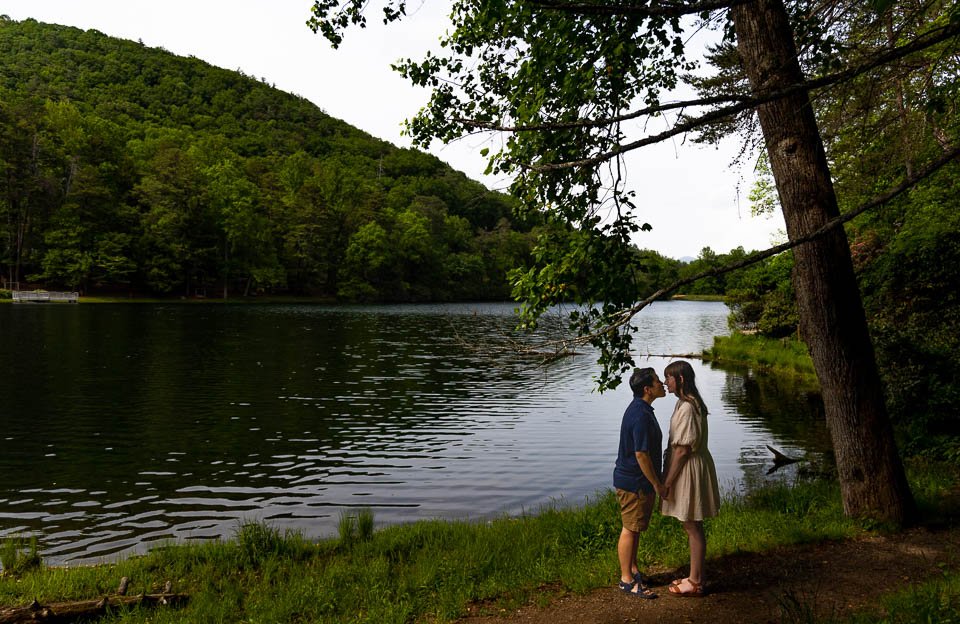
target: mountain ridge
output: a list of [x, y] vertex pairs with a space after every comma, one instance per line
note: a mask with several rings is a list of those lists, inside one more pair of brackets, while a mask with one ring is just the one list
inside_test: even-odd
[[238, 72], [96, 31], [26, 20], [0, 19], [0, 116], [9, 123], [3, 138], [3, 169], [20, 181], [3, 183], [0, 211], [6, 218], [2, 259], [6, 282], [34, 282], [91, 290], [125, 290], [157, 294], [288, 292], [352, 300], [400, 301], [505, 298], [510, 294], [505, 272], [525, 260], [534, 240], [530, 224], [516, 221], [511, 197], [490, 191], [431, 155], [389, 143], [333, 117], [308, 100]]

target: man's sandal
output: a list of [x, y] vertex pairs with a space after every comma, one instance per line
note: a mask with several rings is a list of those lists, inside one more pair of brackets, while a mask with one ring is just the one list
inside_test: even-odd
[[[682, 597], [703, 597], [705, 593], [702, 583], [696, 583], [688, 578], [672, 583], [668, 589], [669, 593], [675, 596]], [[681, 587], [685, 580], [693, 589], [689, 591], [683, 591]]]
[[[651, 599], [657, 598], [657, 594], [637, 581], [629, 582], [620, 581], [619, 584], [619, 590], [624, 593], [638, 598]], [[635, 587], [638, 591], [633, 591]]]

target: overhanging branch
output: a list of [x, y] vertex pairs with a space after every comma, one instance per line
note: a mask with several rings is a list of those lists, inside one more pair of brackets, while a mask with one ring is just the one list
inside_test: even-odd
[[655, 301], [675, 291], [681, 287], [707, 277], [714, 277], [753, 265], [760, 261], [816, 239], [841, 226], [856, 217], [886, 203], [910, 189], [952, 161], [960, 157], [960, 148], [956, 146], [944, 153], [941, 157], [894, 188], [851, 211], [831, 219], [811, 233], [782, 244], [749, 255], [735, 262], [719, 267], [707, 270], [692, 276], [678, 280], [641, 301], [617, 314], [613, 322], [605, 325], [598, 331], [562, 342], [566, 345], [586, 344], [628, 324], [636, 314]]
[[507, 126], [465, 118], [457, 118], [453, 121], [469, 127], [490, 131], [513, 132], [512, 133], [551, 130], [558, 130], [606, 126], [631, 120], [644, 116], [679, 109], [711, 105], [732, 102], [740, 102], [754, 106], [760, 103], [756, 98], [744, 95], [731, 94], [726, 95], [674, 102], [652, 106], [621, 115], [607, 118], [590, 120], [584, 119], [570, 122], [566, 122], [519, 126]]
[[508, 161], [519, 167], [539, 172], [569, 169], [596, 165], [641, 147], [662, 142], [673, 137], [739, 114], [762, 104], [812, 90], [825, 88], [857, 77], [892, 62], [921, 51], [960, 35], [960, 21], [922, 34], [910, 43], [885, 52], [860, 65], [785, 88], [756, 95], [751, 97], [734, 94], [678, 102], [648, 107], [619, 116], [595, 120], [581, 120], [570, 122], [521, 126], [511, 126], [461, 118], [453, 120], [465, 126], [487, 131], [520, 132], [545, 131], [604, 126], [632, 120], [644, 116], [672, 110], [702, 106], [732, 101], [736, 104], [716, 109], [676, 125], [669, 130], [615, 148], [606, 152], [580, 160], [534, 165], [517, 161]]
[[544, 358], [544, 364], [560, 358], [576, 347], [589, 344], [625, 326], [648, 305], [686, 285], [708, 277], [714, 277], [751, 266], [762, 260], [810, 242], [830, 232], [862, 214], [886, 203], [909, 190], [954, 160], [960, 158], [960, 147], [955, 146], [948, 150], [939, 158], [892, 189], [847, 213], [834, 217], [812, 232], [788, 242], [749, 255], [734, 262], [680, 279], [654, 293], [645, 299], [616, 314], [613, 321], [605, 324], [594, 332], [571, 338], [549, 341], [541, 347], [553, 349], [549, 356]]
[[671, 18], [725, 9], [751, 0], [707, 0], [700, 2], [687, 3], [669, 2], [652, 2], [648, 4], [615, 4], [609, 3], [599, 4], [579, 2], [565, 2], [561, 0], [529, 0], [530, 4], [543, 9], [587, 15], [605, 15], [609, 16], [624, 15]]

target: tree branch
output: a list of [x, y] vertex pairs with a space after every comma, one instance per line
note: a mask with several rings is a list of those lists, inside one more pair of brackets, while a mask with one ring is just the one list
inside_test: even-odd
[[954, 160], [960, 159], [960, 147], [954, 146], [939, 158], [894, 188], [851, 211], [829, 220], [816, 230], [807, 235], [762, 251], [755, 252], [735, 262], [698, 273], [678, 280], [654, 293], [645, 299], [616, 314], [613, 321], [591, 333], [576, 337], [547, 342], [542, 348], [553, 348], [543, 363], [551, 362], [568, 354], [573, 348], [588, 344], [626, 325], [648, 305], [686, 285], [707, 277], [713, 277], [748, 267], [770, 257], [810, 242], [830, 232], [866, 212], [884, 204], [912, 188]]
[[646, 115], [679, 109], [725, 103], [733, 101], [747, 103], [751, 106], [755, 105], [759, 102], [750, 96], [731, 94], [656, 105], [614, 117], [591, 120], [586, 119], [568, 122], [520, 126], [507, 126], [464, 118], [456, 118], [452, 121], [481, 130], [508, 132], [522, 132], [571, 129], [578, 128], [607, 126], [627, 121]]
[[754, 264], [762, 260], [814, 240], [841, 226], [854, 218], [887, 202], [910, 189], [952, 161], [960, 157], [960, 147], [954, 146], [941, 157], [894, 188], [851, 211], [829, 220], [814, 232], [766, 250], [753, 253], [733, 263], [707, 270], [692, 276], [680, 279], [661, 289], [633, 306], [618, 313], [615, 321], [594, 332], [562, 343], [575, 345], [587, 343], [629, 323], [636, 314], [655, 301], [675, 291], [681, 287], [707, 277], [719, 276]]
[[486, 130], [509, 132], [545, 131], [604, 126], [631, 120], [642, 116], [665, 111], [732, 101], [738, 101], [733, 105], [716, 109], [677, 125], [671, 129], [633, 142], [585, 159], [538, 165], [510, 161], [513, 165], [538, 172], [582, 167], [595, 165], [635, 149], [660, 142], [703, 126], [738, 114], [764, 103], [791, 96], [800, 92], [823, 88], [852, 79], [891, 62], [921, 51], [943, 42], [960, 34], [960, 22], [955, 22], [923, 34], [910, 43], [888, 51], [871, 59], [867, 62], [840, 72], [821, 77], [782, 89], [751, 97], [733, 94], [678, 102], [648, 107], [624, 115], [598, 120], [583, 120], [565, 123], [524, 126], [509, 126], [460, 118], [453, 120], [466, 126]]
[[707, 0], [691, 3], [652, 2], [648, 5], [644, 4], [597, 4], [578, 2], [565, 2], [561, 0], [529, 0], [530, 4], [543, 9], [588, 15], [628, 15], [646, 17], [662, 17], [671, 18], [729, 8], [736, 5], [745, 3], [750, 0]]

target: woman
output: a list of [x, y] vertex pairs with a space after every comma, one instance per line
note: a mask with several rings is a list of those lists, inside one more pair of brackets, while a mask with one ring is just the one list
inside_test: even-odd
[[688, 577], [674, 581], [668, 590], [673, 595], [685, 597], [700, 597], [704, 595], [703, 578], [706, 544], [703, 519], [718, 515], [720, 496], [714, 461], [708, 449], [707, 409], [696, 386], [694, 369], [685, 361], [676, 361], [668, 365], [664, 372], [666, 388], [679, 398], [671, 418], [664, 466], [666, 495], [661, 498], [661, 515], [674, 517], [680, 520], [687, 534], [690, 552], [690, 572]]

